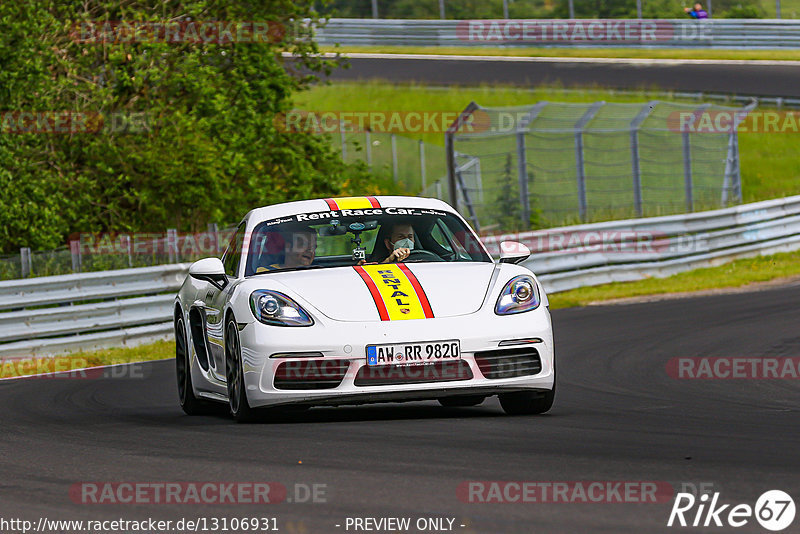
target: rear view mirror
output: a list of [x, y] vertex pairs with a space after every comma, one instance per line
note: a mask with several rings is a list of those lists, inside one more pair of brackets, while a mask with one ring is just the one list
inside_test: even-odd
[[202, 259], [195, 262], [189, 267], [189, 275], [194, 278], [199, 280], [208, 281], [220, 290], [224, 289], [228, 282], [224, 269], [223, 262], [218, 258], [212, 257]]
[[510, 241], [504, 241], [500, 243], [500, 263], [512, 263], [514, 264], [519, 263], [529, 257], [531, 253], [528, 247], [518, 242]]

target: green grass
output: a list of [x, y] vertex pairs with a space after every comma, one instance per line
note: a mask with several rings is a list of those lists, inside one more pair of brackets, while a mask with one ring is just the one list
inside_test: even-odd
[[175, 353], [175, 344], [171, 341], [160, 341], [155, 343], [142, 345], [134, 347], [115, 348], [86, 352], [77, 352], [63, 355], [47, 357], [25, 358], [18, 360], [6, 360], [1, 363], [0, 378], [6, 378], [51, 372], [59, 372], [98, 366], [166, 359], [174, 357]]
[[685, 293], [704, 290], [741, 287], [752, 283], [763, 282], [800, 275], [800, 251], [737, 260], [720, 266], [689, 271], [664, 278], [651, 278], [637, 282], [618, 283], [582, 288], [554, 294], [549, 297], [552, 309], [581, 306], [585, 306], [591, 303], [623, 298], [674, 293]]
[[413, 54], [474, 55], [497, 56], [538, 57], [610, 58], [671, 59], [771, 60], [776, 61], [785, 61], [800, 60], [800, 50], [743, 50], [680, 48], [661, 49], [653, 48], [592, 48], [548, 47], [456, 46], [431, 47], [415, 46], [348, 46], [346, 47], [321, 47], [322, 52], [359, 53]]

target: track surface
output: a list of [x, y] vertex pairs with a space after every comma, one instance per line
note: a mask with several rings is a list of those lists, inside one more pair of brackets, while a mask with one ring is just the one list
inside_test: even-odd
[[386, 55], [382, 57], [354, 57], [350, 59], [351, 69], [337, 69], [331, 76], [332, 80], [382, 79], [394, 82], [422, 82], [427, 84], [448, 85], [505, 84], [531, 86], [559, 83], [566, 86], [595, 86], [625, 89], [642, 88], [762, 96], [800, 97], [800, 67], [795, 63], [702, 61], [696, 62], [667, 60], [635, 61], [594, 61], [587, 59], [543, 59], [511, 61], [496, 58], [483, 60], [419, 58]]
[[[762, 491], [778, 488], [800, 498], [800, 380], [677, 380], [667, 377], [664, 363], [675, 356], [797, 356], [800, 351], [800, 285], [750, 293], [635, 304], [554, 311], [560, 384], [554, 409], [549, 415], [513, 418], [502, 415], [495, 398], [476, 408], [445, 409], [432, 402], [314, 409], [289, 423], [237, 425], [224, 416], [187, 417], [178, 409], [172, 360], [144, 365], [145, 377], [110, 379], [29, 379], [0, 383], [0, 401], [3, 406], [0, 465], [0, 517], [79, 519], [277, 516], [282, 532], [344, 532], [345, 517], [435, 516], [456, 518], [456, 532], [663, 532], [672, 504], [466, 504], [455, 496], [458, 484], [468, 480], [649, 480], [669, 482], [677, 490], [682, 482], [713, 483], [725, 502], [753, 504]], [[83, 505], [70, 502], [69, 487], [78, 481], [270, 481], [327, 485], [327, 503], [222, 506], [172, 505]], [[753, 521], [739, 532], [761, 531]]]

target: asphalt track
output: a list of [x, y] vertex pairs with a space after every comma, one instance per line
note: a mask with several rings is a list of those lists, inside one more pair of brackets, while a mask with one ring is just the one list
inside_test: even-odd
[[553, 58], [512, 58], [406, 55], [349, 54], [350, 69], [337, 69], [330, 77], [331, 81], [379, 79], [397, 83], [416, 82], [439, 85], [457, 85], [502, 84], [530, 86], [561, 84], [566, 87], [581, 87], [592, 86], [622, 89], [649, 89], [796, 98], [800, 97], [800, 64], [796, 62], [762, 61], [611, 59]]
[[[458, 484], [468, 480], [521, 481], [664, 481], [677, 491], [683, 482], [712, 484], [725, 503], [753, 503], [764, 490], [781, 489], [800, 498], [800, 380], [677, 380], [667, 375], [664, 364], [675, 356], [797, 356], [800, 351], [800, 285], [754, 292], [655, 302], [554, 311], [560, 388], [552, 412], [542, 416], [507, 417], [494, 398], [475, 408], [443, 408], [431, 402], [314, 409], [287, 422], [238, 425], [224, 416], [188, 417], [177, 406], [173, 361], [151, 362], [125, 378], [69, 379], [30, 379], [1, 382], [2, 428], [0, 439], [0, 518], [101, 519], [276, 516], [282, 532], [324, 533], [344, 531], [346, 517], [454, 517], [457, 532], [501, 533], [510, 532], [666, 532], [671, 501], [654, 504], [582, 503], [470, 504], [457, 498]], [[69, 488], [79, 481], [138, 482], [197, 481], [277, 481], [292, 489], [294, 484], [326, 484], [326, 502], [254, 505], [78, 505], [69, 498]], [[738, 532], [765, 532], [753, 520]], [[787, 532], [797, 530], [800, 517]]]

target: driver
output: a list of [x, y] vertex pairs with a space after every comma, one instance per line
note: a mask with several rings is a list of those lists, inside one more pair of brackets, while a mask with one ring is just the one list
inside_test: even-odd
[[284, 241], [284, 260], [282, 264], [274, 264], [258, 267], [256, 272], [262, 272], [280, 269], [285, 269], [310, 266], [314, 260], [317, 242], [317, 236], [315, 230], [310, 227], [302, 227], [294, 230], [282, 232], [282, 236]]
[[401, 262], [406, 259], [414, 248], [415, 240], [413, 228], [411, 224], [403, 223], [395, 223], [392, 228], [388, 238], [384, 239], [384, 245], [390, 253], [388, 257], [380, 263], [390, 263]]

